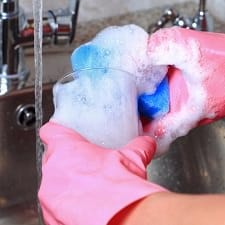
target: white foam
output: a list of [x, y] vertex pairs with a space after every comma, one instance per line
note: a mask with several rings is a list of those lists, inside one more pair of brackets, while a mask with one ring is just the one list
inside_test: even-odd
[[148, 41], [149, 35], [145, 30], [138, 26], [131, 24], [130, 25], [120, 26], [115, 26], [109, 27], [101, 31], [92, 41], [93, 44], [107, 50], [110, 55], [110, 60], [108, 66], [112, 68], [118, 68], [129, 72], [135, 76], [137, 84], [138, 92], [141, 93], [145, 92], [149, 94], [154, 93], [157, 85], [162, 81], [165, 76], [167, 72], [167, 66], [153, 66], [149, 59], [148, 50]]
[[[103, 76], [98, 75], [98, 79], [91, 75], [89, 71], [82, 71], [77, 75], [80, 77], [69, 83], [61, 84], [56, 84], [53, 91], [54, 97], [55, 111], [51, 119], [51, 120], [73, 129], [81, 134], [93, 143], [110, 148], [118, 148], [125, 144], [139, 134], [139, 122], [137, 108], [137, 95], [136, 86], [132, 76], [121, 71], [109, 70], [107, 74]], [[97, 71], [92, 71], [93, 75], [95, 75]]]
[[[78, 132], [92, 142], [106, 147], [115, 148], [120, 147], [128, 142], [128, 141], [142, 133], [142, 128], [139, 121], [137, 106], [137, 96], [141, 93], [154, 93], [157, 86], [165, 76], [167, 71], [167, 66], [154, 66], [150, 63], [147, 49], [148, 43], [148, 35], [146, 31], [135, 25], [128, 25], [120, 27], [115, 26], [107, 28], [100, 32], [90, 43], [96, 47], [100, 52], [98, 60], [108, 67], [120, 69], [119, 71], [113, 70], [108, 70], [108, 74], [104, 76], [96, 70], [92, 72], [88, 70], [81, 72], [83, 74], [78, 74], [79, 78], [69, 83], [55, 85], [53, 93], [54, 97], [55, 112], [51, 120], [73, 129]], [[131, 75], [125, 74], [122, 70], [130, 73]]]
[[193, 40], [181, 44], [171, 39], [171, 42], [155, 46], [154, 54], [148, 52], [148, 34], [140, 27], [133, 25], [127, 25], [122, 27], [115, 27], [106, 28], [93, 39], [92, 43], [100, 47], [106, 51], [110, 59], [108, 67], [115, 68], [130, 72], [135, 81], [123, 75], [119, 72], [113, 71], [104, 77], [94, 74], [91, 77], [89, 72], [70, 83], [64, 84], [57, 84], [54, 88], [54, 93], [55, 111], [52, 120], [77, 131], [94, 143], [108, 147], [115, 148], [121, 146], [140, 134], [139, 123], [137, 112], [137, 95], [141, 93], [146, 92], [150, 94], [155, 92], [156, 87], [164, 77], [167, 71], [167, 65], [174, 64], [187, 73], [183, 75], [187, 85], [189, 96], [187, 103], [183, 105], [182, 109], [174, 115], [161, 118], [152, 122], [153, 129], [146, 134], [151, 135], [155, 135], [155, 131], [159, 128], [153, 126], [161, 122], [165, 134], [161, 137], [156, 136], [157, 142], [157, 150], [158, 154], [163, 153], [176, 138], [187, 134], [205, 114], [204, 109], [206, 94], [202, 84], [204, 77], [198, 61], [201, 53], [197, 42]]
[[[156, 134], [157, 144], [157, 154], [159, 155], [165, 152], [169, 147], [172, 142], [179, 137], [186, 135], [189, 131], [197, 125], [197, 122], [206, 117], [210, 118], [213, 115], [206, 115], [205, 109], [206, 97], [206, 92], [204, 88], [203, 83], [206, 74], [204, 74], [199, 61], [201, 57], [201, 53], [198, 41], [190, 39], [188, 40], [183, 40], [185, 43], [175, 41], [173, 38], [169, 39], [168, 40], [155, 47], [154, 52], [151, 56], [151, 61], [156, 65], [176, 65], [182, 70], [182, 74], [186, 83], [188, 92], [188, 99], [186, 103], [182, 107], [180, 111], [173, 114], [167, 115], [163, 118], [156, 120], [152, 123], [152, 129], [146, 134], [154, 135], [158, 129], [163, 129], [163, 135], [159, 137]], [[156, 128], [156, 124], [161, 125]]]

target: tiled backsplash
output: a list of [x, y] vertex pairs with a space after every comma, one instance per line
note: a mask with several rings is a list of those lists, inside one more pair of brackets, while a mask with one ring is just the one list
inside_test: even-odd
[[[81, 0], [79, 19], [81, 21], [87, 21], [95, 19], [100, 19], [106, 17], [114, 16], [118, 14], [121, 14], [138, 10], [148, 9], [153, 8], [158, 6], [171, 5], [175, 3], [181, 3], [188, 2], [188, 0], [142, 0], [136, 1], [138, 0]], [[219, 19], [225, 21], [225, 0], [207, 0], [207, 6], [210, 12], [215, 16], [219, 17]], [[68, 3], [68, 1], [74, 1], [72, 0], [44, 0], [44, 7], [46, 10], [51, 9], [61, 8], [65, 7]], [[25, 11], [30, 13], [32, 9], [32, 0], [20, 0], [20, 2]], [[198, 2], [198, 0], [189, 0], [189, 2]]]

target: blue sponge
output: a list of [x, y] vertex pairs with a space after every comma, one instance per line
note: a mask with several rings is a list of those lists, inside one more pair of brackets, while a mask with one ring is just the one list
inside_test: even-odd
[[150, 119], [154, 119], [158, 117], [160, 117], [168, 113], [169, 109], [169, 88], [167, 76], [159, 85], [155, 93], [151, 95], [143, 94], [139, 96], [138, 101], [138, 109], [140, 116], [142, 116]]
[[86, 43], [88, 44], [81, 45], [79, 48], [75, 49], [71, 56], [71, 62], [73, 71], [81, 69], [90, 68], [107, 68], [110, 60], [109, 56], [108, 51], [98, 47], [99, 46], [94, 45], [90, 43]]
[[[100, 75], [104, 74], [109, 66], [109, 63], [112, 59], [113, 53], [107, 49], [100, 48], [90, 42], [80, 46], [74, 51], [71, 56], [71, 61], [73, 72], [80, 69], [95, 68], [104, 68], [98, 72], [99, 74], [95, 74], [96, 80]], [[151, 95], [143, 94], [138, 97], [138, 109], [140, 116], [143, 116], [152, 119], [165, 115], [169, 110], [169, 90], [168, 81], [166, 77], [159, 85], [155, 93]]]

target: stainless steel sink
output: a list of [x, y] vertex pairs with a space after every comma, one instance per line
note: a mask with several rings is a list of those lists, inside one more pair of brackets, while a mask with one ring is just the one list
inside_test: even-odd
[[[29, 225], [38, 224], [36, 209], [37, 176], [36, 170], [35, 133], [34, 125], [35, 121], [34, 114], [34, 89], [31, 87], [18, 91], [12, 92], [4, 96], [0, 96], [0, 116], [1, 120], [0, 127], [0, 202], [0, 225], [14, 225], [25, 224]], [[53, 111], [52, 98], [52, 84], [45, 84], [43, 90], [43, 107], [44, 121], [48, 120]]]
[[35, 202], [24, 202], [26, 203], [16, 205], [14, 206], [1, 209], [0, 214], [0, 225], [38, 225], [38, 221], [36, 206], [34, 203]]
[[171, 190], [184, 193], [225, 193], [225, 120], [221, 120], [211, 124], [194, 129], [186, 136], [178, 139], [172, 144], [168, 153], [158, 159], [155, 159], [149, 167], [149, 179], [166, 187]]
[[[36, 202], [37, 180], [35, 160], [35, 145], [34, 118], [32, 117], [34, 100], [34, 91], [32, 87], [21, 91], [13, 92], [8, 95], [0, 97], [0, 116], [1, 120], [0, 127], [0, 192], [0, 225], [20, 225], [24, 224], [31, 225], [38, 224], [36, 208]], [[164, 186], [171, 190], [184, 193], [225, 193], [225, 121], [221, 120], [216, 123], [200, 127], [194, 130], [188, 135], [177, 140], [173, 143], [168, 153], [160, 158], [154, 160], [149, 168], [149, 176], [151, 180]], [[44, 121], [48, 120], [53, 111], [52, 98], [52, 84], [44, 85], [43, 96], [43, 101]]]

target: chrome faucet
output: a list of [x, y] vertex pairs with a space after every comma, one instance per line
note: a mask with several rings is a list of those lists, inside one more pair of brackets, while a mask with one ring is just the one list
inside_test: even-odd
[[[19, 0], [0, 0], [0, 95], [3, 95], [12, 90], [21, 89], [24, 85], [27, 79], [29, 72], [24, 63], [24, 55], [23, 51], [25, 47], [33, 47], [34, 33], [34, 23], [33, 19], [26, 19], [26, 16], [23, 11], [19, 6]], [[50, 10], [44, 14], [43, 23], [43, 45], [47, 45], [51, 44], [60, 45], [70, 43], [73, 41], [75, 34], [80, 0], [70, 0], [70, 6], [65, 9]]]
[[149, 34], [150, 33], [154, 33], [154, 32], [170, 23], [175, 26], [179, 26], [185, 28], [198, 30], [203, 31], [212, 31], [213, 29], [213, 24], [212, 19], [208, 13], [207, 9], [206, 8], [206, 0], [200, 0], [199, 3], [198, 10], [194, 18], [185, 18], [179, 15], [179, 14], [175, 9], [171, 8], [166, 9], [161, 17], [155, 24], [151, 24], [148, 29]]

